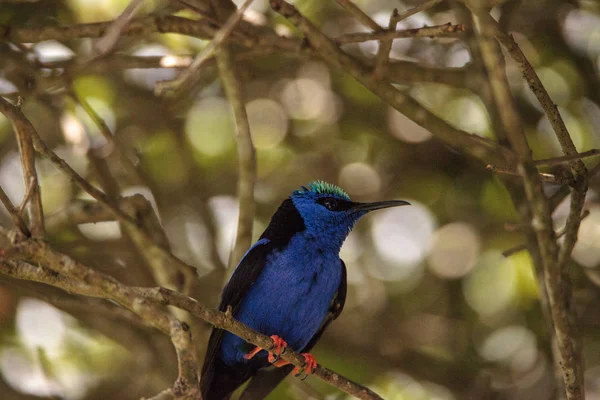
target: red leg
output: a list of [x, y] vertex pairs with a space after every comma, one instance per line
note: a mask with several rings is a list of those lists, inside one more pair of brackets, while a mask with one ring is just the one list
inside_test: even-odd
[[[277, 335], [272, 335], [271, 338], [273, 340], [274, 344], [272, 351], [268, 351], [268, 361], [272, 363], [278, 361], [279, 356], [284, 352], [286, 347], [287, 347], [287, 343]], [[264, 349], [261, 348], [257, 346], [243, 357], [246, 359], [251, 359], [258, 353]]]
[[301, 354], [305, 359], [305, 365], [302, 367], [295, 367], [292, 372], [293, 375], [298, 376], [303, 372], [304, 372], [308, 375], [313, 373], [317, 366], [318, 365], [315, 358], [312, 354], [308, 353], [303, 353]]

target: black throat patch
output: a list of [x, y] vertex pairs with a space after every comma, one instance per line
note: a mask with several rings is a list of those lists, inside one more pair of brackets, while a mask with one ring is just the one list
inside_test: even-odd
[[268, 239], [276, 248], [284, 247], [296, 233], [304, 231], [306, 228], [302, 217], [294, 205], [292, 199], [286, 199], [280, 206], [273, 216], [267, 228], [260, 237]]

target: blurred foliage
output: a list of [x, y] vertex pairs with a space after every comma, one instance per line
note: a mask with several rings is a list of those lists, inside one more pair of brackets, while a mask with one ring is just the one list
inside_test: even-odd
[[[294, 189], [317, 178], [341, 184], [355, 200], [406, 198], [414, 206], [372, 215], [357, 225], [341, 252], [348, 266], [349, 292], [345, 310], [314, 351], [321, 363], [378, 391], [385, 399], [547, 399], [555, 396], [549, 339], [538, 301], [538, 291], [529, 255], [521, 251], [505, 259], [500, 252], [524, 242], [520, 234], [504, 227], [517, 222], [517, 214], [501, 181], [481, 164], [461, 156], [377, 98], [351, 78], [314, 59], [272, 54], [241, 59], [238, 63], [258, 159], [257, 208], [254, 237], [258, 237], [279, 203]], [[90, 68], [77, 68], [78, 58], [90, 53], [90, 39], [21, 45], [0, 44], [0, 92], [7, 97], [25, 96], [23, 110], [47, 143], [78, 171], [99, 186], [102, 182], [92, 160], [106, 162], [122, 193], [143, 193], [156, 206], [176, 255], [197, 268], [204, 288], [201, 303], [213, 305], [217, 302], [237, 221], [235, 125], [213, 64], [201, 69], [202, 80], [179, 98], [159, 98], [152, 94], [155, 82], [173, 78], [181, 69], [113, 66], [111, 61], [121, 56], [162, 57], [164, 62], [196, 53], [208, 42], [182, 35], [156, 33], [146, 37], [123, 37], [114, 53]], [[152, 395], [169, 386], [176, 371], [169, 340], [151, 330], [122, 320], [59, 291], [0, 278], [0, 398], [23, 399], [33, 396], [74, 399], [133, 398]], [[600, 146], [600, 7], [598, 2], [548, 0], [531, 2], [507, 1], [500, 4], [492, 12], [510, 29], [557, 104], [580, 152]], [[587, 352], [588, 398], [600, 397], [600, 380], [598, 291], [600, 259], [600, 209], [597, 205], [600, 180], [590, 182], [589, 207], [592, 212], [584, 222], [572, 267]], [[146, 281], [129, 267], [141, 261], [113, 222], [90, 225], [64, 224], [50, 229], [49, 241], [93, 266], [133, 285]], [[42, 26], [104, 21], [116, 18], [129, 1], [50, 0], [3, 4], [0, 8], [0, 23], [9, 26]], [[494, 124], [476, 92], [435, 82], [413, 84], [406, 90], [425, 107], [458, 128], [494, 139]], [[462, 39], [397, 39], [391, 56], [434, 68], [467, 67], [475, 80], [471, 57]], [[543, 113], [512, 62], [507, 59], [507, 71], [535, 158], [560, 156], [560, 148]], [[0, 116], [0, 184], [17, 204], [24, 193], [16, 142], [7, 120]], [[366, 30], [332, 1], [298, 0], [300, 10], [330, 35]], [[74, 199], [85, 197], [71, 182], [43, 160], [38, 160], [46, 215], [57, 213]], [[465, 12], [444, 3], [402, 22], [400, 28], [464, 21]], [[290, 379], [270, 399], [322, 397], [334, 390], [314, 378], [303, 382]], [[73, 96], [73, 92], [90, 104], [110, 128], [136, 169], [131, 171]], [[410, 9], [417, 1], [364, 0], [355, 2], [383, 25], [394, 7]], [[256, 0], [248, 16], [275, 24], [282, 33], [293, 28], [268, 10], [267, 0]], [[344, 48], [356, 57], [373, 58], [378, 44], [369, 41]], [[563, 203], [555, 213], [558, 228], [563, 223], [569, 208]], [[144, 2], [143, 13], [162, 9], [164, 2]], [[9, 227], [10, 219], [1, 209], [1, 224]]]

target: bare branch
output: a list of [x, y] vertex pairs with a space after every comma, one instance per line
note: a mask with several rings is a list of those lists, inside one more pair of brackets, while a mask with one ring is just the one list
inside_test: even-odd
[[18, 107], [12, 105], [4, 99], [0, 97], [0, 110], [12, 123], [14, 128], [18, 143], [24, 177], [25, 188], [28, 189], [32, 185], [31, 194], [31, 199], [26, 206], [29, 217], [32, 237], [43, 237], [45, 232], [43, 212], [40, 189], [35, 164], [35, 154], [32, 139], [35, 129], [22, 113]]
[[[502, 252], [503, 257], [509, 257], [514, 254], [527, 249], [527, 244], [521, 244], [508, 249]], [[566, 233], [569, 226], [568, 224], [564, 224], [566, 225], [557, 232], [557, 238], [563, 237]], [[590, 215], [590, 210], [584, 210], [580, 217], [581, 221], [582, 221]], [[514, 226], [505, 226], [510, 231], [519, 231]]]
[[[559, 252], [548, 203], [543, 193], [540, 177], [531, 158], [531, 151], [525, 137], [519, 116], [515, 108], [503, 67], [503, 60], [493, 43], [494, 26], [488, 13], [474, 1], [469, 5], [474, 15], [475, 29], [485, 65], [488, 72], [493, 95], [496, 104], [509, 141], [518, 155], [517, 170], [522, 177], [531, 212], [525, 210], [522, 215], [525, 218], [532, 217], [531, 224], [539, 249], [544, 272], [543, 276], [552, 316], [559, 353], [565, 387], [568, 400], [583, 399], [583, 369], [581, 352], [577, 341], [578, 335], [573, 321], [575, 318], [572, 306], [573, 301], [569, 278], [561, 269], [558, 263]], [[580, 211], [576, 217], [579, 220]]]
[[[173, 272], [179, 278], [185, 279], [173, 279], [179, 285], [183, 286], [190, 283], [186, 278], [191, 278], [195, 275], [194, 268], [188, 265], [173, 255], [163, 247], [157, 244], [150, 235], [137, 225], [137, 221], [125, 213], [119, 208], [118, 204], [103, 192], [92, 185], [69, 166], [64, 160], [59, 157], [51, 150], [47, 146], [41, 139], [33, 127], [25, 117], [21, 115], [25, 122], [31, 127], [30, 133], [37, 150], [86, 192], [95, 199], [106, 206], [113, 213], [117, 220], [123, 224], [130, 232], [134, 232], [137, 239], [145, 250], [145, 254], [157, 263], [161, 263], [162, 267]], [[7, 107], [13, 107], [7, 102], [0, 97], [0, 111]], [[183, 273], [183, 276], [177, 275], [178, 270]]]
[[158, 82], [155, 89], [156, 95], [162, 95], [169, 91], [177, 91], [184, 85], [192, 79], [193, 75], [195, 75], [200, 67], [212, 54], [214, 50], [230, 36], [236, 26], [242, 18], [244, 13], [254, 0], [246, 0], [244, 4], [236, 11], [214, 35], [213, 40], [205, 47], [201, 51], [191, 64], [184, 72], [180, 74], [178, 78], [172, 81], [168, 81]]
[[[193, 315], [210, 323], [216, 327], [233, 333], [250, 343], [265, 349], [272, 349], [274, 344], [272, 339], [246, 326], [229, 315], [206, 307], [189, 297], [165, 288], [128, 287], [111, 277], [86, 266], [61, 253], [54, 250], [43, 241], [35, 240], [22, 241], [15, 249], [18, 255], [27, 258], [45, 267], [36, 267], [25, 262], [5, 259], [0, 260], [0, 272], [16, 278], [45, 283], [80, 295], [110, 299], [139, 315], [146, 323], [169, 335], [177, 352], [180, 368], [179, 378], [173, 389], [174, 394], [194, 394], [197, 386], [197, 369], [194, 348], [188, 328], [164, 311], [160, 306], [171, 305], [189, 312]], [[319, 365], [313, 374], [331, 385], [360, 399], [381, 400], [379, 396], [367, 388], [355, 383], [328, 369]], [[304, 357], [288, 348], [282, 358], [301, 368], [305, 362]]]
[[[81, 24], [66, 26], [22, 27], [0, 27], [0, 34], [5, 40], [16, 43], [35, 43], [48, 40], [66, 41], [83, 38], [99, 38], [103, 36], [108, 28], [112, 25], [113, 21], [106, 22]], [[133, 19], [122, 31], [121, 35], [136, 35], [145, 36], [155, 33], [178, 33], [206, 39], [210, 39], [216, 31], [210, 22], [205, 20], [194, 20], [172, 16], [146, 17]]]
[[304, 33], [314, 51], [326, 62], [334, 68], [340, 68], [356, 79], [380, 98], [412, 120], [426, 129], [451, 146], [479, 160], [485, 160], [486, 163], [495, 162], [502, 164], [509, 160], [513, 161], [515, 157], [513, 152], [493, 141], [456, 129], [430, 112], [410, 97], [387, 82], [373, 79], [371, 70], [343, 52], [334, 43], [303, 16], [297, 10], [293, 5], [281, 0], [271, 0], [271, 7], [289, 20]]
[[338, 4], [349, 12], [361, 23], [375, 32], [380, 32], [384, 31], [382, 27], [377, 24], [374, 20], [365, 13], [355, 4], [349, 0], [336, 0]]
[[[547, 115], [551, 125], [565, 154], [572, 157], [578, 153], [564, 123], [556, 105], [551, 99], [532, 66], [512, 37], [501, 30], [499, 25], [488, 13], [481, 18], [485, 18], [485, 23], [490, 26], [490, 33], [492, 33], [509, 54], [517, 63], [523, 76], [540, 103]], [[578, 158], [570, 160], [569, 164], [575, 175], [584, 175], [586, 171], [585, 164]]]
[[103, 36], [95, 42], [93, 46], [97, 53], [97, 56], [103, 56], [111, 52], [128, 23], [133, 19], [142, 4], [143, 0], [132, 0], [121, 14], [112, 23], [106, 30]]
[[401, 21], [413, 15], [426, 10], [433, 7], [439, 3], [440, 3], [444, 0], [431, 0], [423, 2], [421, 5], [414, 7], [403, 14], [399, 15], [398, 20], [399, 21]]
[[[377, 53], [373, 75], [374, 79], [381, 79], [386, 73], [388, 67], [389, 61], [389, 54], [391, 50], [393, 42], [392, 40], [384, 40], [379, 42], [379, 48]], [[388, 26], [388, 30], [395, 31], [399, 18], [398, 10], [395, 8], [391, 14]]]
[[[539, 172], [539, 176], [541, 180], [551, 183], [556, 184], [569, 184], [573, 183], [573, 179], [566, 178], [547, 173]], [[494, 172], [508, 175], [521, 177], [520, 173], [515, 169], [498, 166], [497, 165], [487, 164], [486, 168]]]
[[466, 31], [466, 26], [462, 24], [454, 25], [449, 22], [445, 24], [428, 27], [395, 31], [388, 30], [371, 33], [362, 33], [364, 32], [344, 34], [333, 38], [333, 41], [338, 44], [343, 44], [356, 43], [374, 40], [391, 40], [401, 38], [428, 37], [430, 38], [437, 37], [443, 37], [459, 35]]
[[0, 268], [3, 273], [21, 279], [25, 279], [49, 284], [74, 293], [94, 297], [101, 297], [115, 301], [140, 316], [148, 325], [152, 326], [169, 335], [176, 351], [179, 363], [179, 375], [172, 391], [182, 398], [197, 398], [188, 395], [198, 396], [198, 363], [195, 347], [188, 327], [180, 322], [160, 307], [135, 295], [135, 291], [119, 282], [115, 279], [94, 270], [54, 250], [43, 241], [31, 239], [20, 243], [16, 249], [19, 255], [29, 258], [34, 262], [52, 269], [52, 271], [42, 267], [35, 267], [22, 261], [10, 260], [0, 260]]
[[235, 267], [251, 244], [254, 213], [255, 208], [254, 199], [254, 189], [256, 178], [256, 154], [251, 135], [249, 123], [242, 91], [241, 82], [238, 77], [235, 68], [229, 49], [221, 47], [216, 50], [216, 54], [222, 83], [232, 108], [236, 123], [238, 164], [238, 200], [239, 208], [238, 223], [235, 246], [230, 256], [228, 269], [230, 270]]
[[13, 205], [8, 196], [2, 187], [0, 185], [0, 200], [5, 207], [9, 213], [13, 222], [13, 223], [24, 237], [30, 237], [30, 232], [27, 226], [21, 216], [18, 209]]
[[600, 149], [593, 149], [579, 153], [557, 157], [545, 159], [535, 160], [534, 162], [536, 166], [545, 165], [550, 166], [557, 165], [579, 159], [583, 159], [600, 155]]

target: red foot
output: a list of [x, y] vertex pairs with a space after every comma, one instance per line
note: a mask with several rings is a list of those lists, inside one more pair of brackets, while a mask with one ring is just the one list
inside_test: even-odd
[[[277, 335], [270, 336], [274, 343], [272, 349], [274, 348], [274, 350], [268, 352], [268, 361], [272, 363], [281, 361], [279, 357], [285, 350], [287, 346], [287, 343]], [[251, 359], [258, 353], [263, 350], [265, 350], [257, 346], [254, 349], [244, 356], [245, 359]]]
[[307, 375], [309, 375], [313, 373], [317, 366], [318, 365], [315, 358], [312, 354], [308, 353], [303, 353], [301, 354], [305, 359], [305, 365], [302, 367], [295, 367], [292, 372], [293, 375], [298, 376], [303, 372]]

